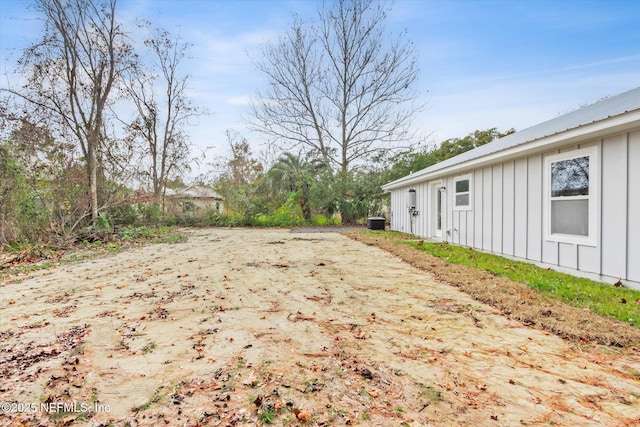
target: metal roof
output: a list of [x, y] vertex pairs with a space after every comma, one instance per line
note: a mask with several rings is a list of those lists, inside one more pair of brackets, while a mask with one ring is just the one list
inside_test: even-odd
[[409, 179], [414, 180], [419, 177], [456, 165], [502, 151], [511, 148], [570, 130], [574, 129], [640, 109], [640, 87], [639, 87], [618, 95], [604, 99], [595, 103], [528, 128], [496, 140], [453, 157], [422, 170], [382, 186], [385, 188]]

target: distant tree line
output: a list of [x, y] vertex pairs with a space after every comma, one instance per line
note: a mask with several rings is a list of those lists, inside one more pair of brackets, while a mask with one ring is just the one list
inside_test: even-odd
[[[286, 226], [302, 224], [316, 224], [323, 225], [337, 222], [361, 222], [370, 216], [381, 215], [388, 202], [388, 194], [384, 194], [381, 189], [382, 185], [512, 133], [514, 128], [502, 133], [495, 128], [478, 130], [463, 137], [448, 139], [437, 145], [403, 151], [391, 157], [373, 159], [364, 166], [353, 171], [349, 175], [350, 187], [348, 199], [344, 199], [340, 188], [341, 180], [337, 175], [321, 158], [305, 155], [300, 152], [283, 152], [268, 166], [251, 149], [246, 139], [237, 133], [227, 132], [230, 156], [215, 166], [220, 172], [214, 179], [201, 177], [201, 183], [210, 182], [224, 198], [227, 209], [226, 215], [216, 217], [209, 225], [237, 224], [248, 225], [275, 225]], [[339, 216], [347, 213], [348, 221]]]

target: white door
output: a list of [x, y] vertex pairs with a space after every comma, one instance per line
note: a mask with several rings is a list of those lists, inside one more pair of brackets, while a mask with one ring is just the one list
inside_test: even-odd
[[442, 240], [443, 216], [444, 204], [444, 193], [440, 190], [443, 182], [439, 181], [432, 184], [431, 188], [432, 198], [431, 208], [432, 226], [432, 238]]

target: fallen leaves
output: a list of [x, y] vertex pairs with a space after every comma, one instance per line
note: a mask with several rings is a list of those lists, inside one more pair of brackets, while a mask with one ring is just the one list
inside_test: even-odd
[[165, 319], [167, 318], [169, 313], [167, 309], [161, 306], [156, 306], [153, 311], [157, 316], [157, 317], [161, 319]]
[[292, 321], [290, 322], [307, 321], [315, 321], [316, 319], [317, 318], [310, 316], [306, 316], [299, 311], [296, 313], [289, 313], [287, 316], [287, 320]]
[[294, 413], [297, 419], [302, 422], [307, 422], [311, 420], [312, 416], [309, 412], [304, 411], [300, 411], [298, 408], [294, 409]]
[[[15, 307], [6, 309], [16, 315], [11, 331], [0, 331], [0, 374], [10, 365], [15, 371], [0, 383], [0, 397], [14, 397], [8, 389], [18, 380], [25, 388], [49, 381], [54, 387], [41, 394], [45, 397], [68, 390], [75, 396], [90, 396], [89, 380], [107, 385], [120, 394], [119, 384], [142, 385], [137, 391], [149, 404], [140, 401], [135, 412], [128, 408], [108, 415], [115, 424], [130, 420], [132, 425], [262, 425], [272, 419], [272, 425], [427, 425], [445, 417], [452, 424], [517, 424], [520, 416], [527, 425], [534, 419], [573, 424], [589, 406], [615, 406], [615, 414], [595, 412], [596, 416], [609, 421], [623, 411], [632, 412], [639, 400], [611, 378], [634, 381], [638, 373], [616, 374], [621, 368], [610, 363], [618, 355], [588, 364], [594, 378], [601, 378], [589, 400], [575, 401], [575, 413], [555, 415], [551, 410], [549, 396], [576, 391], [587, 371], [562, 371], [584, 366], [584, 356], [571, 352], [539, 351], [557, 337], [546, 337], [531, 329], [522, 329], [507, 318], [497, 316], [483, 305], [456, 297], [457, 289], [449, 290], [397, 262], [398, 271], [377, 259], [374, 267], [361, 268], [349, 254], [336, 252], [340, 245], [322, 243], [343, 238], [318, 238], [313, 257], [304, 258], [305, 246], [271, 230], [261, 230], [255, 242], [247, 239], [248, 232], [237, 230], [211, 230], [202, 235], [222, 233], [247, 240], [237, 247], [229, 238], [217, 247], [208, 237], [177, 253], [158, 254], [155, 266], [138, 258], [126, 261], [119, 276], [104, 264], [92, 266], [93, 271], [68, 271], [81, 282], [71, 302], [65, 302], [65, 286], [43, 288], [40, 307], [49, 296], [56, 299], [47, 308], [51, 326], [35, 311], [29, 321]], [[66, 337], [76, 312], [63, 320], [52, 316], [79, 300], [77, 313], [86, 316], [95, 303], [93, 332], [83, 337], [80, 329]], [[36, 337], [57, 336], [67, 343], [53, 341], [43, 348], [30, 343]], [[540, 306], [536, 312], [545, 319], [556, 319], [556, 307]], [[123, 405], [110, 390], [107, 399], [102, 388], [98, 400]], [[504, 407], [531, 409], [518, 417]], [[278, 238], [288, 244], [276, 247], [263, 244]], [[42, 282], [25, 285], [36, 296]], [[97, 415], [90, 422], [107, 424], [108, 420]], [[550, 369], [546, 356], [561, 361]], [[18, 293], [11, 295], [19, 306], [25, 304]], [[531, 396], [539, 396], [538, 406], [528, 403]], [[519, 332], [517, 345], [510, 345], [515, 331]], [[385, 270], [368, 275], [379, 263]], [[495, 338], [489, 345], [484, 338], [487, 332]], [[238, 250], [252, 242], [251, 251]], [[23, 420], [12, 418], [7, 423], [14, 425]], [[344, 247], [354, 254], [353, 242]], [[81, 281], [86, 276], [101, 282]], [[4, 363], [23, 352], [14, 362]], [[94, 291], [103, 283], [103, 292]], [[367, 261], [361, 252], [357, 259]]]

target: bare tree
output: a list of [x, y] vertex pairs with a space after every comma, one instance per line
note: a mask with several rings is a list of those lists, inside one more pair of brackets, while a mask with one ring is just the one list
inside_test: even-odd
[[189, 145], [185, 129], [189, 119], [203, 114], [203, 111], [192, 105], [186, 94], [188, 87], [188, 75], [179, 73], [179, 69], [188, 49], [188, 44], [173, 36], [165, 30], [154, 29], [144, 45], [150, 50], [155, 67], [150, 71], [135, 69], [127, 83], [127, 93], [135, 105], [137, 116], [133, 123], [128, 126], [131, 139], [141, 141], [144, 146], [143, 151], [150, 162], [148, 174], [153, 188], [154, 195], [158, 197], [164, 193], [170, 174], [177, 174], [189, 169]]
[[324, 8], [320, 11], [318, 25], [311, 25], [296, 19], [288, 31], [276, 44], [264, 46], [264, 60], [257, 64], [258, 69], [268, 77], [268, 86], [257, 94], [252, 106], [253, 127], [267, 135], [287, 149], [303, 146], [321, 157], [344, 175], [349, 172], [354, 164], [386, 150], [393, 151], [409, 140], [410, 120], [413, 114], [420, 109], [414, 87], [419, 73], [414, 47], [401, 36], [394, 39], [385, 31], [386, 11], [384, 4], [368, 0], [337, 0], [332, 8]]
[[124, 33], [116, 20], [116, 0], [35, 0], [36, 9], [43, 14], [45, 26], [42, 39], [25, 50], [19, 63], [28, 81], [20, 90], [9, 90], [12, 94], [24, 99], [32, 114], [45, 118], [51, 130], [58, 132], [62, 139], [72, 138], [80, 148], [85, 166], [89, 193], [89, 210], [86, 215], [91, 215], [94, 225], [98, 216], [98, 186], [99, 154], [101, 149], [107, 150], [105, 135], [105, 118], [107, 108], [114, 99], [114, 89], [128, 63], [131, 52]]

